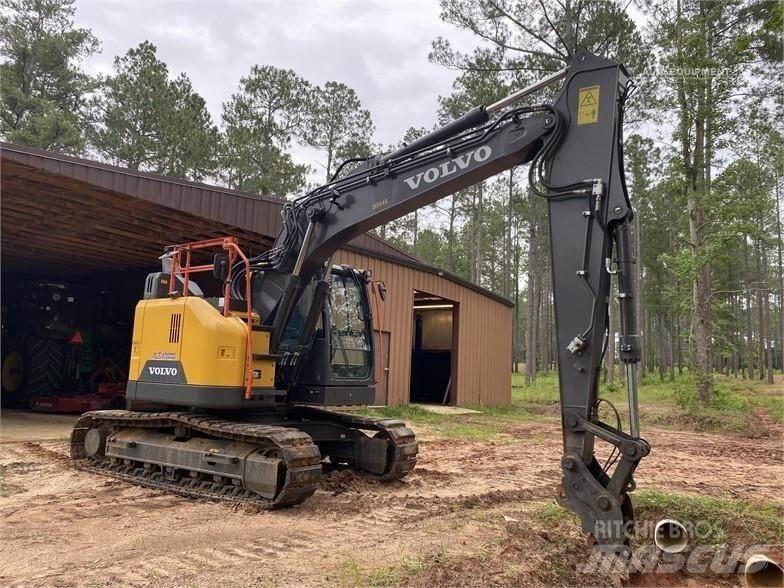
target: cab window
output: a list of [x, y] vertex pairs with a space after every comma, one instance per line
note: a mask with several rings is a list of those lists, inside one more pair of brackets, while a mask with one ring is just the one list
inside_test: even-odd
[[329, 309], [331, 341], [330, 360], [333, 376], [345, 379], [365, 379], [370, 376], [371, 370], [372, 350], [367, 326], [369, 321], [363, 302], [361, 286], [352, 274], [344, 275], [333, 273], [331, 277], [332, 283], [329, 299]]

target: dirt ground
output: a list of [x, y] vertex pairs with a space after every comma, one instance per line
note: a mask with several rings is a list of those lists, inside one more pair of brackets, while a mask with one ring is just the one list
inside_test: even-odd
[[[372, 483], [335, 471], [311, 499], [296, 508], [272, 512], [255, 512], [227, 505], [196, 502], [70, 469], [64, 437], [73, 419], [31, 417], [7, 413], [3, 415], [0, 449], [0, 584], [25, 586], [128, 585], [293, 585], [304, 586], [392, 584], [419, 585], [522, 585], [560, 583], [558, 568], [586, 561], [588, 550], [576, 527], [570, 535], [551, 536], [547, 525], [531, 514], [550, 502], [559, 476], [560, 436], [557, 420], [513, 425], [494, 443], [437, 438], [432, 431], [420, 429], [420, 458], [415, 472], [403, 481], [385, 485]], [[638, 487], [784, 504], [784, 462], [780, 435], [758, 439], [728, 438], [716, 435], [653, 430], [645, 432], [654, 449], [638, 471]], [[703, 585], [700, 579], [688, 579], [688, 585]]]

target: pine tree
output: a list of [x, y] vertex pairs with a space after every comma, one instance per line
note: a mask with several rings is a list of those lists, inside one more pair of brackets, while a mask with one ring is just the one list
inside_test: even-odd
[[732, 126], [732, 109], [728, 108], [734, 94], [745, 85], [740, 66], [752, 59], [748, 26], [749, 14], [740, 2], [708, 2], [693, 0], [684, 2], [655, 4], [651, 14], [655, 23], [656, 39], [663, 53], [664, 76], [660, 76], [663, 104], [678, 109], [674, 137], [679, 146], [679, 165], [685, 178], [689, 227], [688, 237], [691, 259], [692, 307], [690, 332], [691, 362], [694, 373], [698, 398], [705, 403], [713, 396], [712, 365], [713, 332], [711, 320], [712, 287], [711, 244], [708, 238], [707, 203], [711, 190], [711, 174], [716, 150]]
[[288, 151], [294, 136], [302, 133], [311, 102], [312, 86], [293, 71], [269, 66], [253, 66], [249, 75], [240, 80], [239, 89], [223, 107], [222, 117], [224, 129], [221, 144], [221, 176], [231, 188], [271, 195], [282, 196], [300, 191], [305, 187], [309, 166], [294, 163]]
[[338, 162], [346, 159], [369, 156], [374, 128], [369, 111], [364, 109], [355, 91], [344, 84], [330, 81], [315, 90], [307, 120], [305, 132], [302, 139], [309, 145], [326, 153], [325, 169], [328, 182], [336, 170]]
[[74, 27], [73, 18], [75, 11], [73, 0], [1, 0], [0, 5], [0, 55], [3, 59], [0, 69], [0, 132], [5, 140], [40, 148], [74, 154], [80, 153], [84, 146], [84, 133], [87, 121], [89, 95], [97, 86], [97, 80], [82, 71], [82, 61], [99, 50], [99, 43], [89, 29]]
[[114, 74], [107, 78], [102, 94], [97, 101], [98, 123], [93, 130], [91, 143], [103, 157], [115, 164], [134, 169], [199, 180], [209, 175], [215, 167], [214, 158], [218, 134], [202, 97], [195, 93], [187, 76], [183, 74], [171, 81], [166, 64], [158, 58], [156, 46], [146, 41], [114, 60]]

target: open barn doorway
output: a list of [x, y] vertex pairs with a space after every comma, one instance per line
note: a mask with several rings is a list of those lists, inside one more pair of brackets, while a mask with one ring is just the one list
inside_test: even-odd
[[410, 402], [448, 405], [454, 403], [454, 373], [457, 362], [455, 343], [457, 339], [457, 303], [441, 297], [415, 290], [413, 305], [412, 351], [410, 391]]

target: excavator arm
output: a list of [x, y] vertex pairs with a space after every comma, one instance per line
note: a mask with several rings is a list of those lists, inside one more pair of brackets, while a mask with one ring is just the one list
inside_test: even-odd
[[[640, 436], [634, 367], [640, 356], [633, 300], [633, 262], [630, 251], [629, 224], [633, 215], [624, 180], [622, 150], [623, 105], [630, 86], [624, 66], [581, 51], [569, 67], [494, 104], [476, 108], [459, 119], [386, 156], [367, 159], [350, 172], [284, 206], [284, 227], [271, 250], [251, 261], [254, 274], [254, 305], [271, 327], [271, 350], [283, 351], [281, 364], [290, 387], [296, 382], [329, 290], [332, 254], [359, 235], [510, 168], [530, 162], [531, 191], [548, 201], [564, 452], [559, 502], [579, 515], [584, 532], [592, 534], [600, 545], [626, 551], [634, 519], [628, 492], [634, 488], [633, 474], [640, 460], [649, 453], [649, 445]], [[617, 278], [621, 318], [620, 359], [626, 364], [630, 420], [629, 432], [599, 420], [598, 375], [607, 338], [608, 301], [611, 277]], [[297, 347], [277, 350], [293, 309], [308, 285], [316, 282]], [[517, 106], [521, 98], [563, 79], [563, 84], [552, 105]], [[612, 452], [603, 465], [595, 458], [595, 440], [607, 442]], [[240, 270], [234, 280], [243, 280]]]

